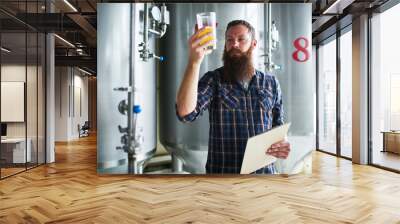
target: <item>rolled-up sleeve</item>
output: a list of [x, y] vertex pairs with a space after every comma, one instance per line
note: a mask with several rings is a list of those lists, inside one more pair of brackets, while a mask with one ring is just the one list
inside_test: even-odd
[[275, 86], [275, 103], [273, 109], [273, 123], [272, 125], [273, 127], [281, 125], [284, 123], [284, 113], [282, 99], [282, 94], [279, 82], [277, 78], [275, 77], [274, 76]]
[[198, 85], [198, 93], [196, 106], [194, 110], [190, 113], [182, 117], [178, 114], [177, 105], [178, 104], [175, 104], [176, 114], [177, 117], [180, 121], [185, 122], [192, 122], [196, 120], [199, 116], [203, 114], [204, 111], [208, 109], [212, 100], [214, 93], [214, 79], [215, 77], [214, 72], [208, 72], [199, 80]]

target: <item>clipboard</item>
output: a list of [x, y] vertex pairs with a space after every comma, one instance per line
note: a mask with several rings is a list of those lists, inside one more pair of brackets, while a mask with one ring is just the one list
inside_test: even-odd
[[252, 137], [248, 139], [245, 152], [241, 169], [240, 174], [249, 174], [274, 162], [278, 159], [274, 156], [268, 155], [264, 152], [273, 144], [280, 141], [284, 140], [288, 132], [291, 123], [288, 123], [274, 128], [268, 131], [258, 135]]

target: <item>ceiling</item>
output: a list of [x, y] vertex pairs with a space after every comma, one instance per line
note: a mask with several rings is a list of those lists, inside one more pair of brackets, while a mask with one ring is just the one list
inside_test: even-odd
[[354, 17], [358, 17], [360, 15], [364, 13], [370, 12], [374, 12], [378, 8], [390, 0], [313, 0], [312, 34], [313, 38], [313, 44], [319, 43], [326, 39], [335, 34], [337, 30], [340, 30], [351, 24]]
[[[2, 33], [2, 45], [13, 50], [2, 60], [16, 61], [25, 59], [25, 56], [29, 59], [36, 57], [36, 51], [40, 51], [45, 48], [43, 43], [37, 43], [37, 40], [43, 40], [36, 37], [37, 33], [50, 32], [57, 34], [55, 41], [55, 59], [56, 65], [69, 66], [78, 66], [94, 73], [96, 72], [96, 33], [97, 23], [96, 10], [97, 0], [49, 0], [47, 6], [45, 0], [40, 1], [34, 0], [0, 0], [0, 21]], [[70, 44], [66, 43], [63, 39], [68, 41]], [[26, 31], [29, 35], [24, 35]]]

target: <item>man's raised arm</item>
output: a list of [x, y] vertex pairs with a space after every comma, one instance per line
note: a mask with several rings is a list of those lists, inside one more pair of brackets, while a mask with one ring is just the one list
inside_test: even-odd
[[179, 116], [182, 117], [189, 114], [194, 111], [196, 106], [197, 100], [197, 86], [199, 78], [200, 65], [203, 60], [205, 55], [210, 53], [212, 50], [207, 50], [207, 46], [213, 43], [212, 31], [209, 27], [205, 27], [201, 29], [196, 31], [190, 38], [188, 42], [189, 50], [189, 59], [182, 82], [178, 91], [177, 98], [177, 111]]

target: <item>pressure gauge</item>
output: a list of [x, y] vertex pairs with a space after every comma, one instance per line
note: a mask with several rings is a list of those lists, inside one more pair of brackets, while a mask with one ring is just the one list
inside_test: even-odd
[[161, 13], [160, 9], [156, 6], [154, 6], [151, 8], [151, 12], [150, 10], [152, 18], [158, 22], [162, 21], [161, 20]]

